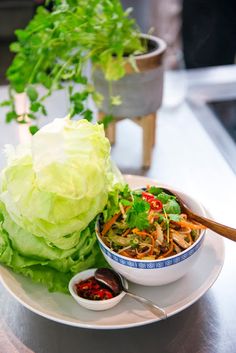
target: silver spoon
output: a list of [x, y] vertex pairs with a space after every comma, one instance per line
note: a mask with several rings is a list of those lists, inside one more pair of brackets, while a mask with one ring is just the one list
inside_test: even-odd
[[155, 315], [159, 318], [162, 319], [166, 319], [167, 317], [166, 313], [163, 309], [158, 307], [156, 304], [149, 300], [132, 293], [128, 291], [125, 287], [123, 283], [123, 280], [120, 274], [119, 274], [113, 270], [108, 268], [98, 268], [95, 272], [94, 276], [95, 276], [96, 280], [104, 284], [112, 290], [115, 295], [117, 295], [123, 291], [128, 295], [137, 301], [142, 304]]

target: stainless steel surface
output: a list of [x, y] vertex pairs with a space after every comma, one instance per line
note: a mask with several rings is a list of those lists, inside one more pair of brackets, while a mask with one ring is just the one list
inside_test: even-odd
[[208, 104], [211, 109], [215, 114], [218, 119], [223, 125], [233, 139], [236, 144], [236, 98], [232, 99], [228, 99], [223, 101], [212, 101], [208, 103]]
[[[45, 319], [31, 312], [19, 304], [0, 284], [0, 353], [65, 353], [70, 352], [93, 353], [131, 353], [135, 352], [142, 353], [151, 352], [170, 353], [234, 353], [236, 349], [236, 303], [235, 299], [236, 287], [235, 277], [236, 273], [236, 244], [225, 239], [226, 250], [224, 267], [219, 277], [211, 289], [197, 302], [187, 309], [178, 314], [163, 321], [141, 327], [122, 330], [93, 330], [70, 327]], [[152, 167], [146, 174], [173, 185], [184, 185], [186, 192], [191, 191], [192, 195], [196, 194], [210, 210], [219, 221], [235, 222], [227, 211], [228, 203], [223, 201], [235, 197], [233, 190], [235, 180], [232, 173], [227, 164], [211, 143], [208, 134], [204, 134], [197, 119], [187, 105], [181, 102], [178, 106], [163, 110], [160, 114], [157, 133], [158, 137], [154, 151]], [[117, 145], [113, 149], [112, 154], [115, 160], [124, 170], [138, 174], [145, 174], [140, 167], [141, 137], [140, 132], [128, 122], [123, 122], [119, 128]], [[193, 86], [202, 85], [202, 90], [204, 85], [212, 85], [221, 78], [234, 86], [233, 74], [223, 67], [220, 71], [212, 69], [200, 72], [191, 72], [188, 77]], [[6, 126], [0, 120], [0, 143], [15, 141], [18, 132]], [[204, 138], [206, 150], [199, 149], [199, 156], [206, 155], [206, 160], [200, 159], [195, 151], [192, 159], [188, 157], [188, 150], [197, 151], [200, 135], [195, 141], [194, 136], [195, 131]], [[54, 117], [63, 115], [63, 108], [59, 99], [56, 104], [52, 103], [49, 111], [54, 111]], [[219, 195], [213, 200], [216, 190], [221, 193], [221, 204], [216, 204], [215, 200], [219, 200]], [[181, 143], [184, 133], [186, 148], [185, 152]], [[179, 164], [183, 157], [186, 162], [180, 169]], [[213, 164], [207, 159], [210, 151]], [[232, 181], [229, 191], [226, 187]], [[131, 141], [135, 135], [135, 144]], [[222, 175], [222, 185], [219, 181]], [[200, 167], [200, 173], [196, 173]], [[227, 92], [232, 94], [231, 89]]]
[[[206, 75], [206, 70], [202, 69], [189, 71], [189, 90], [187, 99], [196, 116], [199, 120], [206, 130], [233, 170], [236, 174], [236, 143], [230, 134], [219, 119], [213, 109], [211, 109], [208, 103], [213, 102], [224, 102], [227, 100], [236, 100], [236, 65], [224, 67], [224, 70], [219, 68], [215, 69], [208, 69], [208, 73]], [[236, 114], [234, 117], [236, 123]]]

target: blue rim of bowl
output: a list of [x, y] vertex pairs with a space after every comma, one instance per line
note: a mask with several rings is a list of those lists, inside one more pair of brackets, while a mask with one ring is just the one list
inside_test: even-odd
[[153, 269], [162, 268], [177, 264], [185, 260], [190, 257], [201, 247], [204, 237], [205, 231], [203, 231], [198, 240], [190, 248], [185, 250], [180, 254], [174, 255], [164, 260], [135, 260], [125, 257], [114, 252], [105, 245], [100, 238], [98, 234], [97, 235], [98, 240], [101, 251], [114, 261], [128, 267], [143, 269]]
[[[172, 265], [175, 265], [185, 260], [193, 255], [201, 246], [204, 240], [204, 237], [207, 230], [203, 230], [198, 239], [188, 248], [184, 250], [179, 254], [173, 255], [165, 259], [149, 260], [141, 260], [128, 258], [115, 252], [105, 245], [100, 237], [101, 229], [100, 221], [103, 214], [99, 214], [96, 221], [95, 230], [99, 245], [101, 251], [111, 259], [116, 262], [125, 266], [133, 268], [146, 269], [154, 269], [168, 267]], [[141, 187], [136, 190], [145, 190], [146, 188]]]

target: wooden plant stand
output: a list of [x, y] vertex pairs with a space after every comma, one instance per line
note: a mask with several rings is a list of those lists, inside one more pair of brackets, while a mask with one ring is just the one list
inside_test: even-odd
[[[155, 143], [156, 121], [157, 117], [156, 113], [150, 113], [150, 114], [143, 116], [130, 119], [131, 120], [142, 128], [143, 136], [143, 168], [147, 169], [149, 168], [151, 164], [152, 152], [153, 147]], [[106, 130], [105, 131], [107, 137], [112, 145], [115, 143], [116, 137], [116, 123], [117, 123], [122, 120], [127, 119], [125, 118], [121, 118], [115, 117], [114, 121], [110, 123]], [[98, 119], [101, 120], [104, 118], [105, 114], [106, 113], [100, 112], [98, 114]]]

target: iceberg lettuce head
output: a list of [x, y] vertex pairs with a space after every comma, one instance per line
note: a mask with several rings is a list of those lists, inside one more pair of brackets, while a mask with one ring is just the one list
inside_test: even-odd
[[115, 173], [110, 160], [110, 144], [104, 134], [103, 125], [92, 124], [85, 120], [74, 121], [66, 119], [57, 119], [40, 129], [32, 138], [31, 144], [27, 146], [20, 145], [15, 148], [11, 146], [6, 146], [7, 166], [1, 171], [0, 184], [0, 212], [2, 217], [0, 232], [0, 261], [11, 267], [16, 271], [29, 276], [36, 281], [44, 283], [52, 290], [67, 290], [65, 284], [72, 275], [80, 270], [93, 266], [103, 261], [98, 249], [93, 228], [93, 221], [97, 214], [103, 210], [116, 179]]

